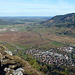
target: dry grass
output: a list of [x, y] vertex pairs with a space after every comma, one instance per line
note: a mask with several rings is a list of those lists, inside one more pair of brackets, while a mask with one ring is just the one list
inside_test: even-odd
[[46, 33], [42, 35], [44, 36], [44, 37], [51, 40], [63, 43], [65, 42], [71, 44], [75, 44], [75, 38], [67, 36], [58, 36], [54, 34], [48, 35]]
[[[27, 46], [27, 47], [34, 47], [37, 46], [37, 47], [42, 47], [42, 48], [50, 48], [50, 46], [53, 46], [54, 47], [55, 45], [53, 45], [51, 44], [52, 41], [56, 41], [61, 43], [64, 43], [65, 42], [69, 44], [73, 44], [74, 45], [75, 44], [75, 38], [72, 37], [69, 37], [69, 36], [59, 36], [55, 34], [52, 34], [50, 33], [50, 35], [47, 34], [49, 33], [49, 30], [48, 31], [42, 32], [41, 33], [34, 33], [34, 32], [30, 32], [30, 31], [24, 31], [24, 32], [7, 32], [7, 33], [2, 33], [0, 34], [0, 39], [1, 41], [14, 42], [14, 43], [17, 43], [23, 45], [23, 46]], [[49, 40], [48, 39], [49, 39]], [[50, 45], [50, 46], [49, 45]]]

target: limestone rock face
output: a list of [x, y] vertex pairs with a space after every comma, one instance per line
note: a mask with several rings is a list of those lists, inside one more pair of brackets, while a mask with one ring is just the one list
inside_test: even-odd
[[0, 75], [43, 75], [37, 71], [38, 70], [33, 69], [29, 63], [21, 58], [22, 57], [17, 56], [12, 54], [12, 52], [7, 50], [4, 46], [1, 45], [0, 48]]
[[[7, 50], [4, 46], [1, 45], [0, 48], [0, 74], [4, 75], [25, 75], [23, 74], [24, 70], [25, 69], [19, 68], [21, 67], [21, 63], [20, 65], [19, 62], [17, 64], [16, 60], [14, 60], [12, 52]], [[2, 74], [2, 73], [3, 73], [4, 74]]]
[[23, 75], [24, 69], [20, 68], [16, 69], [18, 70], [14, 70], [13, 74], [16, 75]]
[[25, 69], [19, 68], [15, 70], [11, 70], [11, 68], [5, 68], [4, 70], [6, 73], [6, 75], [25, 75], [23, 74], [24, 70]]
[[6, 53], [12, 56], [13, 55], [11, 51], [9, 51], [5, 50]]

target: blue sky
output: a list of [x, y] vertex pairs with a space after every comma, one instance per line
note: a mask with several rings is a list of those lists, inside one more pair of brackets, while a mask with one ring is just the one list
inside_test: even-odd
[[75, 13], [75, 0], [0, 0], [0, 16], [52, 16], [65, 14], [70, 13]]

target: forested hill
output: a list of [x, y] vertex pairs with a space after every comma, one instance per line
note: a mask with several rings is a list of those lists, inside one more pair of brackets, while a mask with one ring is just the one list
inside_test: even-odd
[[44, 25], [49, 27], [53, 26], [62, 27], [71, 27], [71, 26], [75, 27], [75, 13], [71, 13], [69, 14], [63, 15], [59, 15], [55, 16], [48, 20], [42, 23], [44, 24]]

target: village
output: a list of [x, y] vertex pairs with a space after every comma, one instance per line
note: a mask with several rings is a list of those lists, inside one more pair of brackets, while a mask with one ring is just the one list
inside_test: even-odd
[[[74, 61], [73, 63], [71, 54], [74, 49], [73, 47], [60, 47], [56, 49], [52, 49], [45, 51], [40, 50], [32, 49], [26, 51], [26, 54], [30, 54], [35, 58], [37, 58], [35, 59], [46, 64], [55, 64], [59, 66], [62, 65], [68, 66], [68, 65], [70, 66], [74, 66]], [[59, 52], [58, 53], [58, 51], [59, 51]]]

